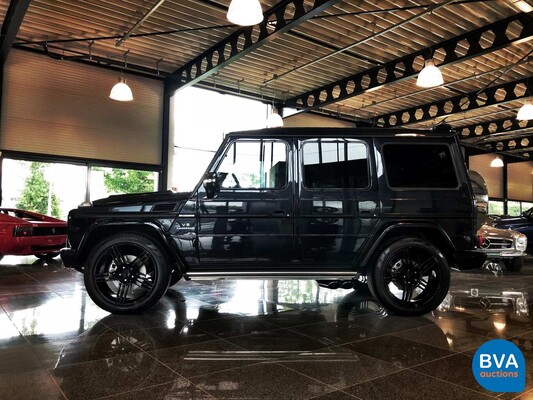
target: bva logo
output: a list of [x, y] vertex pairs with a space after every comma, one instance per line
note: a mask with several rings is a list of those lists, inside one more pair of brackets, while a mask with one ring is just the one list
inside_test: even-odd
[[523, 355], [519, 348], [514, 344], [506, 340], [496, 339], [498, 340], [492, 340], [482, 345], [475, 353], [472, 363], [472, 368], [475, 379], [481, 386], [488, 390], [495, 392], [520, 392], [524, 390], [525, 386], [525, 360]]

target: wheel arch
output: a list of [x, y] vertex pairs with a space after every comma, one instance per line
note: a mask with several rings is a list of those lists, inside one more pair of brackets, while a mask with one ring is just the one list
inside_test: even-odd
[[456, 249], [452, 241], [446, 232], [439, 225], [428, 222], [404, 222], [391, 225], [383, 229], [370, 248], [362, 263], [366, 269], [373, 264], [379, 256], [380, 250], [385, 248], [396, 239], [402, 237], [413, 237], [422, 239], [427, 241], [434, 245], [444, 256], [450, 265], [453, 262]]
[[130, 222], [120, 221], [118, 222], [101, 223], [93, 225], [85, 234], [76, 252], [76, 258], [74, 262], [78, 270], [83, 270], [83, 263], [80, 263], [81, 260], [86, 260], [93, 247], [106, 238], [118, 233], [134, 233], [149, 237], [157, 242], [169, 261], [173, 271], [177, 267], [183, 274], [185, 270], [183, 260], [177, 251], [169, 241], [164, 231], [156, 223], [138, 222]]

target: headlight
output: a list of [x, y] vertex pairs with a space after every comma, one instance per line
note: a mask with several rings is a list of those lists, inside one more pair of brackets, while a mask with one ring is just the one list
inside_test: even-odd
[[529, 313], [528, 303], [526, 298], [517, 298], [515, 304], [516, 311], [519, 315], [523, 315], [527, 316]]
[[527, 246], [527, 237], [523, 234], [521, 234], [516, 238], [515, 243], [515, 248], [519, 251], [523, 252], [526, 250]]

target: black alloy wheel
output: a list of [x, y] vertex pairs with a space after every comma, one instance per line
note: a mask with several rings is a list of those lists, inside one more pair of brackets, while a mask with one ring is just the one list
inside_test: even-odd
[[439, 306], [444, 299], [448, 291], [450, 283], [450, 270], [446, 259], [436, 247], [426, 241], [416, 238], [403, 238], [387, 246], [380, 255], [375, 266], [368, 274], [369, 287], [373, 295], [385, 308], [396, 314], [413, 316], [425, 314], [432, 311]]
[[84, 280], [87, 291], [93, 301], [100, 307], [107, 311], [117, 314], [130, 314], [139, 313], [150, 308], [158, 302], [168, 288], [170, 277], [169, 263], [157, 243], [149, 237], [133, 233], [122, 233], [110, 237], [97, 244], [89, 256], [88, 263], [84, 271]]

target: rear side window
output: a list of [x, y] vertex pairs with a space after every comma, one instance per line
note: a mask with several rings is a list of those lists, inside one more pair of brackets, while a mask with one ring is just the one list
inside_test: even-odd
[[444, 144], [387, 144], [383, 146], [383, 154], [387, 179], [391, 188], [457, 188], [458, 182], [449, 147]]
[[321, 139], [306, 141], [303, 145], [302, 149], [303, 157], [303, 167], [304, 187], [311, 189], [336, 188], [367, 188], [369, 185], [368, 153], [366, 144], [360, 140], [338, 139]]

